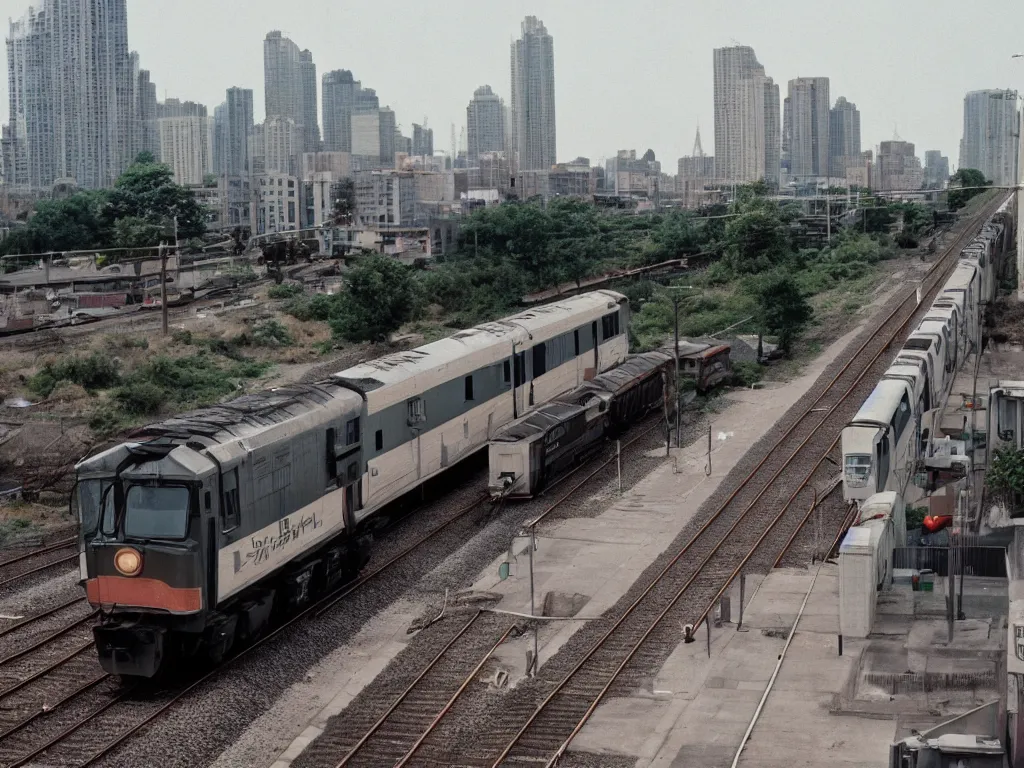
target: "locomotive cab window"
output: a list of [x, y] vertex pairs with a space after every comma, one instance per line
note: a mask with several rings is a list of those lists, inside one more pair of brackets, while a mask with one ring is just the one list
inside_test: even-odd
[[464, 383], [464, 393], [466, 402], [474, 400], [474, 388], [473, 375], [465, 376]]
[[375, 434], [375, 450], [379, 451], [383, 450], [383, 434], [382, 430], [377, 430]]
[[165, 486], [131, 485], [128, 490], [125, 499], [124, 536], [132, 538], [153, 539], [183, 539], [187, 534], [188, 527], [190, 492], [186, 486]]
[[508, 385], [511, 381], [511, 365], [509, 360], [505, 360], [502, 367], [503, 369], [503, 382]]
[[573, 333], [574, 337], [574, 354], [577, 358], [580, 354], [580, 341], [579, 330], [575, 330]]
[[240, 504], [238, 484], [238, 472], [236, 468], [222, 474], [222, 484], [224, 507], [221, 511], [223, 531], [226, 532], [238, 527], [240, 519]]

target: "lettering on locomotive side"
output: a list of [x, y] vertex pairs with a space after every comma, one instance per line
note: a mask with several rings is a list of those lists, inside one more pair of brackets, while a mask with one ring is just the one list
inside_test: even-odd
[[251, 563], [255, 565], [268, 562], [274, 552], [287, 548], [291, 544], [297, 547], [300, 539], [323, 527], [323, 522], [315, 512], [301, 518], [294, 526], [290, 518], [284, 518], [279, 521], [277, 535], [263, 535], [250, 537], [251, 548], [245, 552], [237, 550], [233, 553], [234, 557], [234, 570], [236, 574]]
[[344, 489], [337, 489], [303, 508], [221, 548], [218, 553], [218, 601], [223, 600], [265, 577], [272, 571], [328, 539], [341, 533], [344, 527]]

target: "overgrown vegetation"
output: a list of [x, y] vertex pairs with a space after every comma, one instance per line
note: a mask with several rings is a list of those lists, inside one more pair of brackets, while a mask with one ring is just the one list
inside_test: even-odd
[[143, 152], [118, 179], [111, 190], [79, 191], [65, 198], [39, 201], [26, 226], [13, 229], [0, 244], [0, 255], [91, 249], [148, 247], [172, 241], [176, 217], [178, 237], [183, 240], [201, 236], [205, 230], [206, 211], [189, 189], [174, 183], [171, 168], [157, 162], [151, 153]]
[[991, 466], [986, 473], [985, 482], [988, 489], [995, 497], [1009, 508], [1014, 508], [1018, 506], [1024, 493], [1024, 450], [1007, 447], [994, 450]]
[[947, 194], [947, 201], [950, 211], [956, 211], [966, 206], [969, 200], [984, 192], [983, 187], [991, 186], [992, 182], [985, 179], [984, 175], [980, 170], [969, 168], [961, 168], [951, 177], [950, 188]]
[[268, 298], [273, 299], [291, 299], [303, 294], [303, 290], [302, 286], [296, 283], [283, 283], [271, 286], [268, 290]]

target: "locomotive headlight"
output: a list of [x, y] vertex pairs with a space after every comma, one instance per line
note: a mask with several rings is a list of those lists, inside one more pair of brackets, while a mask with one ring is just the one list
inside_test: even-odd
[[138, 551], [132, 548], [121, 548], [116, 554], [114, 558], [114, 564], [117, 570], [122, 574], [126, 576], [135, 576], [140, 573], [142, 565], [142, 556]]

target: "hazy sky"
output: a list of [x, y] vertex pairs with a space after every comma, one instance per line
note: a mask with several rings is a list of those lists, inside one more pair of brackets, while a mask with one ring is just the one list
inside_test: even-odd
[[[785, 96], [787, 80], [800, 76], [830, 76], [832, 100], [842, 94], [861, 109], [864, 149], [894, 135], [916, 143], [918, 154], [939, 147], [956, 164], [962, 121], [962, 98], [969, 89], [1012, 87], [1024, 91], [1024, 59], [1010, 61], [1010, 54], [1024, 50], [1024, 2], [1017, 0], [747, 0], [694, 2], [690, 0], [485, 0], [351, 2], [340, 0], [128, 0], [129, 40], [157, 84], [158, 96], [197, 100], [213, 108], [231, 85], [254, 89], [257, 121], [264, 112], [262, 42], [267, 30], [279, 29], [313, 54], [318, 73], [345, 67], [394, 109], [405, 133], [426, 117], [435, 132], [435, 149], [449, 149], [452, 122], [460, 132], [474, 88], [487, 83], [503, 98], [509, 99], [509, 45], [526, 14], [539, 16], [554, 38], [558, 149], [561, 162], [583, 154], [595, 162], [624, 148], [652, 149], [672, 173], [678, 156], [689, 154], [698, 122], [707, 152], [713, 148], [712, 48], [738, 43], [750, 45]], [[2, 16], [18, 18], [31, 3], [26, 0], [0, 0]], [[3, 77], [0, 115], [7, 120], [7, 82]]]

